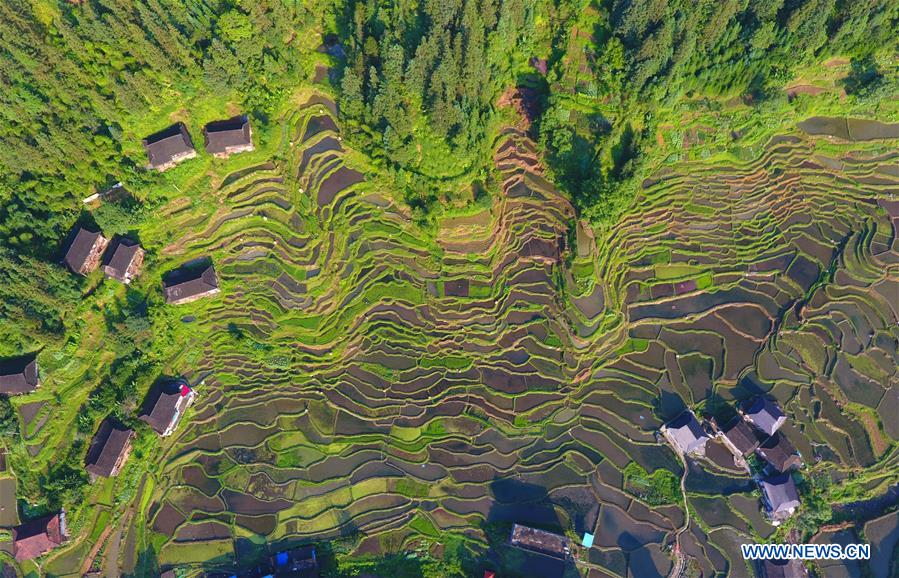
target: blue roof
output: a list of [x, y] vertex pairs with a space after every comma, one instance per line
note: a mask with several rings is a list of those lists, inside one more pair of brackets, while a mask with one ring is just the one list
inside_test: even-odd
[[287, 552], [280, 552], [276, 554], [276, 564], [278, 567], [287, 565], [289, 560], [289, 556]]
[[588, 548], [592, 547], [594, 540], [594, 535], [589, 533], [585, 533], [582, 542], [582, 546]]

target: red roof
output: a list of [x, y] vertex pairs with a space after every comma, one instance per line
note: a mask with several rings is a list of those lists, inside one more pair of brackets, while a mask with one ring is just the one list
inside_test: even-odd
[[496, 578], [496, 575], [494, 571], [488, 570], [484, 572], [484, 578]]
[[65, 541], [64, 527], [58, 513], [45, 517], [29, 521], [13, 529], [13, 533], [15, 557], [17, 561], [30, 560], [38, 557]]
[[181, 397], [185, 397], [190, 394], [191, 390], [191, 389], [187, 384], [183, 383], [182, 383], [180, 387], [180, 393]]

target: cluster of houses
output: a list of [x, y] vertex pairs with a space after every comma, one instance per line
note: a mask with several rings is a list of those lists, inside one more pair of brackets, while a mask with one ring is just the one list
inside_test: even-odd
[[[109, 416], [103, 421], [92, 439], [85, 460], [85, 469], [93, 481], [100, 477], [114, 477], [120, 472], [130, 453], [135, 432]], [[193, 401], [197, 393], [183, 380], [155, 383], [144, 402], [139, 417], [161, 436], [171, 435], [180, 418]], [[40, 556], [64, 542], [67, 538], [64, 510], [57, 513], [28, 521], [12, 529], [13, 545], [13, 555], [19, 562]]]
[[63, 258], [62, 263], [73, 272], [85, 276], [93, 272], [103, 261], [103, 270], [106, 276], [126, 284], [130, 283], [139, 273], [143, 264], [145, 252], [138, 243], [126, 237], [117, 237], [111, 241], [98, 232], [94, 232], [82, 227], [77, 226]]
[[776, 403], [767, 397], [760, 396], [741, 404], [737, 417], [723, 427], [719, 427], [713, 417], [704, 428], [691, 410], [687, 410], [661, 428], [662, 433], [675, 450], [681, 455], [704, 456], [706, 444], [714, 435], [734, 454], [734, 464], [750, 472], [747, 458], [754, 453], [766, 464], [758, 480], [766, 512], [773, 525], [778, 525], [792, 515], [800, 505], [798, 492], [790, 472], [803, 464], [796, 449], [779, 430], [786, 420], [785, 415]]
[[[193, 146], [191, 137], [185, 125], [179, 122], [144, 139], [143, 144], [148, 157], [148, 167], [161, 172], [171, 168], [185, 160], [196, 157], [196, 151]], [[204, 128], [205, 151], [216, 157], [224, 158], [236, 153], [254, 150], [251, 127], [247, 115], [241, 115], [225, 120], [210, 122]]]
[[[752, 474], [748, 459], [753, 453], [761, 460], [764, 467], [755, 478], [761, 491], [764, 509], [772, 525], [777, 526], [794, 514], [800, 505], [799, 493], [790, 472], [802, 466], [802, 460], [796, 449], [779, 430], [786, 420], [786, 416], [776, 402], [764, 396], [759, 396], [740, 404], [736, 417], [722, 427], [712, 418], [702, 424], [689, 408], [661, 428], [661, 432], [678, 454], [700, 457], [705, 456], [707, 442], [713, 437], [719, 439], [733, 454], [734, 464]], [[790, 568], [779, 561], [763, 561], [759, 566], [759, 574], [765, 578], [781, 576], [805, 576], [804, 567]], [[782, 574], [785, 569], [802, 573]]]
[[[101, 233], [78, 226], [72, 232], [61, 263], [76, 274], [87, 276], [102, 265], [105, 276], [127, 284], [139, 275], [144, 261], [145, 251], [138, 243], [126, 237], [107, 238]], [[92, 481], [99, 477], [114, 477], [120, 472], [130, 453], [135, 432], [109, 416], [101, 424], [93, 438], [85, 459], [85, 468]], [[174, 431], [181, 417], [194, 400], [196, 393], [183, 378], [155, 383], [144, 401], [139, 417], [161, 436], [168, 436]], [[19, 561], [36, 558], [63, 543], [67, 538], [65, 511], [30, 520], [12, 529], [14, 558]], [[163, 295], [168, 304], [187, 303], [219, 292], [219, 284], [213, 265], [209, 263], [201, 267], [183, 267], [167, 274], [163, 280]], [[185, 126], [179, 123], [145, 139], [143, 143], [149, 159], [149, 168], [163, 171], [196, 154]], [[239, 116], [227, 120], [210, 123], [204, 128], [206, 151], [218, 157], [225, 157], [237, 152], [253, 150], [250, 125], [246, 116]], [[40, 378], [36, 355], [29, 355], [0, 362], [0, 395], [10, 396], [30, 393], [40, 386]], [[310, 567], [307, 554], [297, 550], [279, 554], [273, 565], [278, 570], [273, 576], [293, 576], [284, 572], [299, 572]], [[311, 563], [316, 569], [315, 555], [312, 549]]]

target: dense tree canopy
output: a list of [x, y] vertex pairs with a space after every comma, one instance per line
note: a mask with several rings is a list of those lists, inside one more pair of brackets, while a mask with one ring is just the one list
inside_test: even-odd
[[401, 167], [416, 167], [419, 147], [430, 138], [447, 140], [462, 154], [481, 144], [494, 101], [504, 86], [516, 61], [527, 56], [526, 48], [532, 42], [535, 15], [539, 8], [535, 3], [518, 0], [430, 0], [422, 3], [361, 1], [346, 1], [340, 25], [345, 39], [347, 60], [340, 85], [342, 111], [348, 117], [375, 130], [374, 146], [382, 149], [391, 163]]

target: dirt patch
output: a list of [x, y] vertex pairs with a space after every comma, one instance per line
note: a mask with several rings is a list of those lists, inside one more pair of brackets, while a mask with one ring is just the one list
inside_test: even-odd
[[313, 79], [313, 83], [318, 84], [325, 84], [329, 79], [330, 68], [324, 65], [320, 64], [316, 64]]
[[24, 404], [18, 407], [22, 418], [24, 427], [27, 430], [32, 422], [46, 402], [42, 401], [37, 401]]
[[519, 128], [525, 131], [529, 131], [533, 123], [538, 117], [540, 113], [539, 98], [536, 90], [528, 87], [517, 87], [507, 89], [499, 99], [497, 103], [498, 107], [512, 106], [521, 117]]
[[798, 95], [803, 94], [812, 95], [816, 95], [826, 91], [826, 88], [813, 85], [803, 84], [789, 86], [784, 89], [789, 98], [793, 98]]

